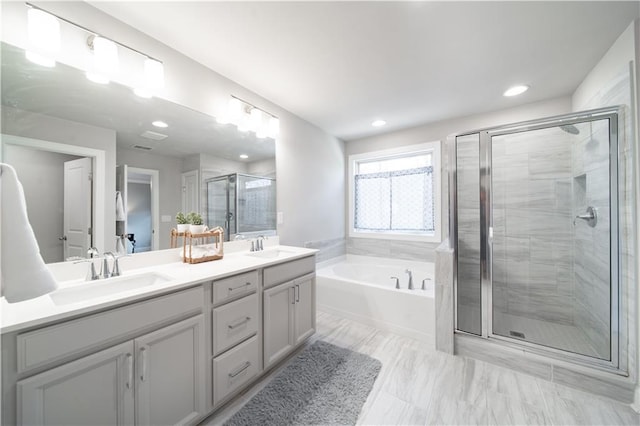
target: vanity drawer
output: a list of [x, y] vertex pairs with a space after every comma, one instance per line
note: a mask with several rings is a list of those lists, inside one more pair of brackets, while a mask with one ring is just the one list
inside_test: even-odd
[[69, 358], [76, 354], [86, 353], [94, 348], [123, 339], [132, 337], [139, 330], [147, 330], [155, 324], [162, 324], [201, 312], [203, 307], [203, 286], [198, 286], [186, 290], [113, 309], [24, 333], [17, 335], [17, 354], [18, 372], [24, 372], [36, 367]]
[[213, 402], [215, 407], [230, 395], [241, 388], [255, 377], [260, 371], [260, 351], [258, 337], [254, 336], [252, 338], [213, 360]]
[[251, 271], [219, 280], [213, 281], [212, 302], [214, 305], [246, 295], [256, 291], [258, 282], [258, 271]]
[[214, 356], [220, 353], [247, 338], [257, 333], [259, 324], [258, 305], [258, 295], [255, 293], [246, 297], [213, 309], [213, 352]]
[[263, 273], [264, 287], [265, 289], [272, 286], [288, 281], [315, 271], [315, 256], [309, 256], [303, 258], [265, 268]]

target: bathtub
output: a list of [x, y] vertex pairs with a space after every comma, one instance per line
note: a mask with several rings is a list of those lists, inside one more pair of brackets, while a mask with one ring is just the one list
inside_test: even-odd
[[[434, 345], [435, 339], [434, 280], [434, 267], [433, 263], [391, 259], [354, 255], [347, 255], [317, 264], [316, 276], [316, 293], [318, 309], [336, 315], [344, 317]], [[406, 269], [412, 270], [414, 290], [408, 290], [408, 276]], [[396, 289], [392, 276], [400, 278], [400, 290]], [[422, 281], [426, 278], [426, 289], [422, 291]]]

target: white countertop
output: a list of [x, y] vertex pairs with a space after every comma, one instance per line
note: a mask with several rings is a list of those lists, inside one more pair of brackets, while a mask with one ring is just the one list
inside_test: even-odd
[[[106, 296], [97, 297], [74, 303], [56, 305], [49, 294], [26, 301], [15, 303], [8, 303], [4, 297], [0, 298], [1, 321], [0, 330], [2, 334], [19, 331], [27, 328], [86, 314], [96, 311], [134, 302], [196, 285], [203, 282], [213, 280], [311, 255], [318, 250], [290, 246], [274, 245], [265, 246], [264, 253], [280, 250], [278, 257], [257, 257], [246, 250], [227, 253], [227, 243], [225, 243], [225, 254], [223, 259], [197, 264], [186, 264], [179, 260], [179, 249], [165, 250], [144, 256], [137, 255], [121, 259], [122, 276], [135, 275], [153, 272], [169, 279], [165, 282], [130, 290], [126, 290]], [[58, 282], [60, 291], [74, 286], [87, 285], [94, 283], [106, 283], [106, 280], [87, 281], [76, 278]], [[53, 275], [62, 276], [69, 275], [68, 271], [61, 272], [57, 270]], [[86, 270], [88, 264], [80, 264], [81, 270]], [[160, 258], [164, 260], [161, 264], [156, 264]], [[166, 262], [168, 254], [168, 259], [177, 260]], [[64, 264], [57, 269], [65, 268]], [[77, 271], [79, 266], [72, 267]]]

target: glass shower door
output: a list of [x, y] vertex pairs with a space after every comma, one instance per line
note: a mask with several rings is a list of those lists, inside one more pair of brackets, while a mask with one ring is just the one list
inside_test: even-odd
[[608, 361], [612, 361], [612, 336], [618, 325], [612, 322], [617, 308], [617, 231], [616, 142], [610, 129], [618, 125], [607, 118], [568, 121], [559, 126], [541, 125], [525, 129], [489, 132], [486, 150], [490, 188], [487, 198], [490, 206], [489, 227], [491, 298], [490, 332], [492, 336], [517, 340]]

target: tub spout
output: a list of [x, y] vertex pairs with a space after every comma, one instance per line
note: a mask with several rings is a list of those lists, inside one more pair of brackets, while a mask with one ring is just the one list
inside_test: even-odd
[[407, 273], [409, 277], [408, 282], [408, 288], [409, 290], [413, 290], [414, 289], [413, 285], [412, 274], [411, 270], [407, 269], [405, 272]]
[[396, 287], [396, 289], [400, 289], [399, 280], [399, 278], [397, 277], [392, 277], [394, 276], [390, 277], [390, 279], [395, 279], [396, 281], [395, 289]]

